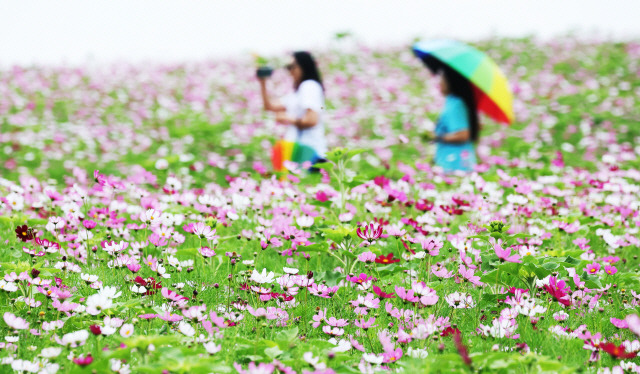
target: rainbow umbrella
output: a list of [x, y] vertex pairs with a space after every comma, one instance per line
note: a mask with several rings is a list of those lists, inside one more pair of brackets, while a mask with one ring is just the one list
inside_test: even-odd
[[440, 64], [445, 64], [455, 70], [470, 81], [473, 87], [478, 110], [498, 122], [510, 124], [514, 118], [512, 103], [512, 94], [507, 79], [495, 62], [484, 53], [464, 43], [451, 40], [431, 40], [418, 42], [413, 45], [413, 53], [421, 59], [434, 74]]
[[301, 164], [307, 161], [314, 163], [320, 159], [314, 149], [308, 146], [295, 142], [281, 140], [276, 142], [272, 150], [272, 155], [271, 160], [275, 171], [279, 172], [283, 172], [287, 170], [283, 163], [286, 161], [295, 162]]

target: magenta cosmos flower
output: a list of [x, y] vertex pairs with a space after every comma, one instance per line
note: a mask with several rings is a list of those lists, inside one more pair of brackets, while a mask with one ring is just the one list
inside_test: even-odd
[[585, 269], [585, 271], [589, 274], [597, 274], [601, 267], [600, 264], [596, 263], [591, 263], [593, 264], [588, 264]]
[[381, 237], [383, 230], [383, 226], [382, 226], [375, 222], [371, 222], [363, 228], [359, 227], [356, 232], [359, 237], [364, 240], [370, 243], [374, 242]]
[[369, 281], [373, 279], [373, 277], [369, 276], [368, 277], [365, 273], [361, 273], [361, 274], [357, 276], [351, 277], [347, 275], [347, 280], [353, 283], [361, 284]]

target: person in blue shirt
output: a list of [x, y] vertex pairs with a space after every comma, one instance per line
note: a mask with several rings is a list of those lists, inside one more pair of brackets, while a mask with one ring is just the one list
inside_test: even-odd
[[440, 80], [440, 90], [446, 97], [444, 107], [437, 122], [435, 132], [437, 145], [435, 159], [435, 164], [443, 168], [446, 173], [457, 171], [472, 171], [476, 164], [476, 155], [474, 143], [478, 140], [479, 130], [478, 114], [471, 83], [456, 71], [443, 64], [438, 73]]

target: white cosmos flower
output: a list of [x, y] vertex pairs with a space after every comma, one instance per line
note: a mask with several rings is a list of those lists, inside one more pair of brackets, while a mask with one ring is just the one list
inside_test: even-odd
[[147, 291], [146, 287], [137, 285], [132, 285], [130, 288], [132, 292], [142, 294], [147, 292]]
[[121, 336], [126, 338], [132, 336], [134, 332], [134, 328], [133, 324], [123, 324], [120, 330], [120, 334]]
[[99, 295], [112, 299], [121, 296], [122, 292], [118, 291], [119, 290], [115, 287], [111, 286], [107, 286], [100, 289], [98, 293]]
[[27, 372], [36, 373], [40, 370], [40, 366], [36, 363], [32, 363], [31, 361], [23, 360], [18, 359], [11, 362], [11, 368], [16, 371], [21, 372]]
[[338, 342], [336, 338], [332, 338], [327, 341], [337, 346], [336, 347], [330, 349], [334, 352], [337, 353], [345, 352], [351, 349], [352, 347], [351, 343], [348, 340], [342, 339]]
[[62, 328], [64, 324], [64, 322], [60, 320], [56, 320], [56, 321], [47, 322], [43, 322], [42, 327], [44, 331], [51, 331], [60, 328]]
[[113, 318], [109, 316], [106, 316], [104, 319], [104, 325], [106, 326], [110, 326], [116, 328], [122, 327], [124, 320], [117, 318]]
[[62, 340], [61, 340], [63, 345], [68, 345], [70, 344], [75, 347], [77, 343], [82, 343], [82, 344], [87, 340], [89, 336], [89, 332], [85, 330], [81, 330], [73, 332], [63, 335]]
[[62, 349], [63, 348], [57, 347], [48, 347], [42, 349], [40, 355], [45, 358], [52, 358], [56, 357], [61, 353]]
[[88, 283], [92, 283], [97, 281], [99, 277], [97, 275], [93, 275], [89, 274], [81, 273], [81, 279]]
[[131, 372], [130, 368], [128, 364], [123, 364], [121, 360], [115, 359], [111, 359], [110, 362], [112, 371], [119, 374], [130, 374]]
[[99, 294], [95, 294], [88, 297], [86, 304], [86, 312], [92, 315], [96, 315], [100, 314], [103, 310], [111, 308], [113, 305], [112, 299]]
[[293, 275], [298, 273], [299, 271], [299, 269], [293, 268], [283, 267], [284, 272], [288, 274], [292, 274]]
[[101, 328], [101, 334], [105, 336], [109, 336], [114, 334], [117, 330], [115, 327], [106, 325], [102, 327]]
[[268, 273], [267, 272], [266, 268], [263, 268], [262, 272], [260, 273], [254, 270], [251, 275], [250, 280], [260, 284], [268, 283], [272, 283], [274, 279], [275, 275], [272, 271]]
[[214, 342], [206, 342], [208, 343], [204, 343], [203, 345], [206, 351], [210, 354], [214, 354], [220, 351], [221, 349], [221, 344], [216, 345]]
[[304, 228], [312, 226], [314, 222], [314, 218], [310, 216], [304, 215], [296, 218], [296, 222], [300, 227]]
[[86, 241], [92, 239], [93, 237], [93, 233], [90, 231], [83, 229], [84, 230], [79, 230], [78, 233], [77, 232], [79, 238]]
[[170, 278], [170, 274], [168, 274], [165, 267], [161, 264], [160, 263], [157, 267], [156, 273], [161, 277], [164, 278]]
[[379, 365], [383, 363], [384, 358], [383, 356], [372, 353], [364, 353], [362, 357], [366, 361], [373, 364]]
[[6, 196], [7, 204], [12, 210], [14, 210], [18, 211], [23, 209], [24, 207], [24, 198], [20, 195], [14, 192], [13, 192]]
[[305, 352], [303, 355], [303, 359], [312, 366], [316, 367], [315, 366], [319, 361], [319, 357], [313, 357], [313, 353], [311, 352]]
[[186, 336], [191, 337], [195, 335], [195, 330], [190, 324], [186, 323], [183, 321], [182, 320], [179, 324], [178, 328], [180, 332]]
[[45, 363], [41, 363], [38, 365], [44, 365], [37, 374], [56, 374], [60, 368], [59, 364], [58, 364], [46, 362]]
[[425, 358], [428, 356], [428, 352], [426, 350], [417, 348], [415, 349], [411, 347], [409, 347], [407, 353], [407, 355], [415, 358]]
[[0, 290], [1, 290], [9, 292], [13, 292], [17, 291], [18, 288], [16, 284], [12, 282], [8, 282], [4, 280], [0, 280]]

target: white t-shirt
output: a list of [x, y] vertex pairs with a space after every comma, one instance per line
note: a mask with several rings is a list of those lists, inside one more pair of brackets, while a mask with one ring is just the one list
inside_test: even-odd
[[320, 157], [325, 157], [327, 150], [323, 121], [324, 103], [324, 96], [322, 87], [316, 80], [306, 80], [300, 84], [297, 91], [287, 95], [282, 99], [288, 115], [296, 119], [301, 119], [309, 108], [318, 114], [318, 121], [315, 126], [304, 129], [299, 129], [294, 125], [289, 125], [285, 135], [285, 140], [296, 142], [312, 147]]

